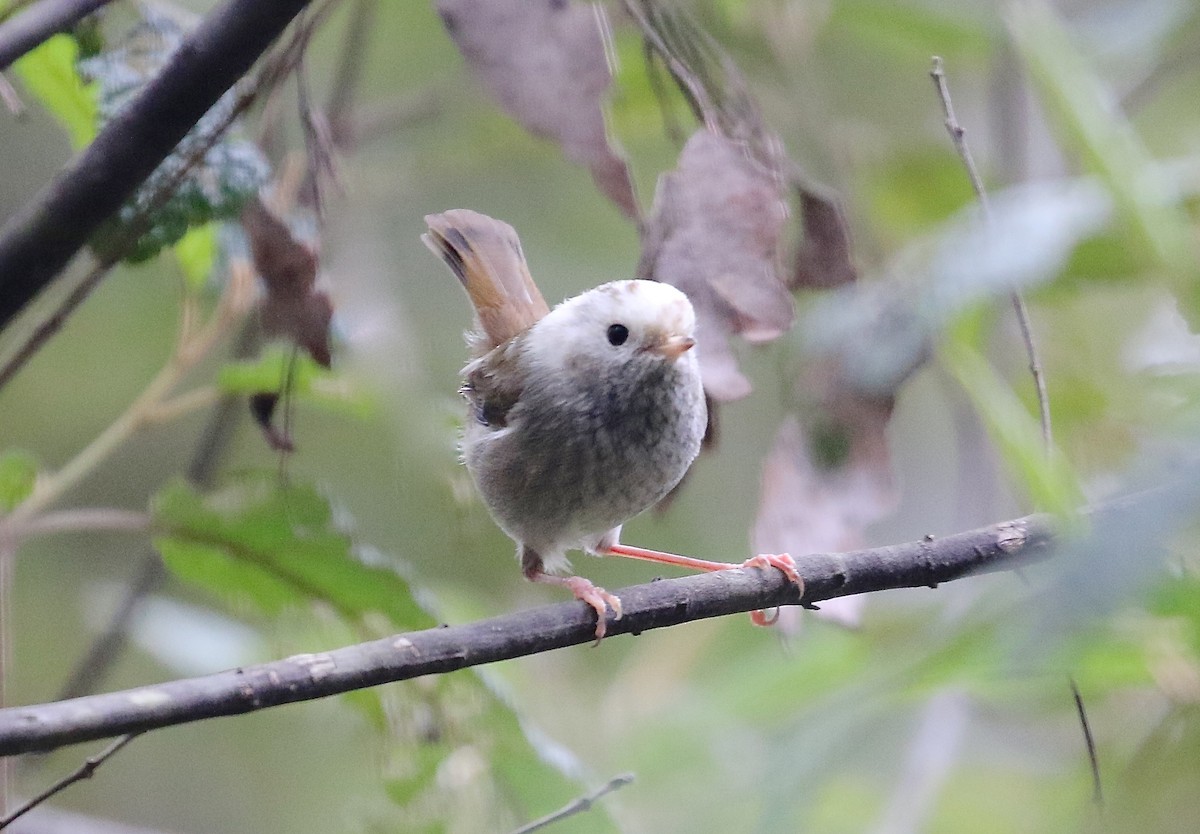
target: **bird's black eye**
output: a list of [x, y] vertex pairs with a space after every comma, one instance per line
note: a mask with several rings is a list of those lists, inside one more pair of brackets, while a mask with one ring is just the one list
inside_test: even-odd
[[610, 325], [607, 330], [607, 339], [612, 346], [619, 346], [625, 343], [629, 336], [629, 331], [627, 327], [619, 323]]

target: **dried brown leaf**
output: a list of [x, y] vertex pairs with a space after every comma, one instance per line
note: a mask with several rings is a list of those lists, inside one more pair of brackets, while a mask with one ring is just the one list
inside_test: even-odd
[[[259, 304], [259, 318], [263, 332], [269, 337], [286, 339], [305, 351], [321, 366], [328, 368], [331, 364], [330, 329], [332, 306], [329, 296], [316, 288], [318, 260], [315, 252], [295, 237], [290, 229], [257, 198], [247, 202], [241, 216], [242, 226], [250, 243], [254, 265], [263, 281], [266, 293]], [[271, 448], [277, 451], [292, 452], [294, 447], [286, 428], [276, 428], [273, 420], [280, 398], [288, 396], [286, 391], [262, 391], [250, 397], [251, 413]]]
[[437, 9], [447, 30], [470, 67], [497, 104], [531, 133], [560, 144], [567, 159], [587, 167], [599, 189], [630, 218], [638, 219], [640, 214], [628, 168], [609, 140], [602, 107], [613, 77], [605, 46], [606, 23], [598, 6], [561, 0], [438, 0]]
[[791, 288], [827, 289], [853, 282], [857, 279], [857, 271], [852, 261], [849, 231], [841, 210], [836, 201], [798, 183], [799, 200], [803, 239], [796, 253]]
[[260, 318], [264, 332], [269, 336], [286, 338], [307, 352], [320, 366], [329, 367], [331, 363], [329, 327], [332, 316], [332, 305], [328, 295], [316, 288], [317, 257], [315, 252], [295, 237], [285, 223], [273, 214], [258, 200], [250, 200], [242, 213], [242, 225], [250, 242], [254, 264], [264, 283], [266, 294], [260, 305]]
[[638, 276], [667, 282], [688, 293], [698, 314], [698, 349], [706, 392], [720, 402], [746, 397], [752, 387], [742, 374], [727, 339], [736, 334], [754, 342], [768, 341], [788, 331], [794, 319], [794, 305], [778, 270], [780, 236], [788, 214], [780, 178], [750, 155], [745, 145], [702, 128], [687, 141], [675, 170], [660, 177], [651, 217], [645, 225]]

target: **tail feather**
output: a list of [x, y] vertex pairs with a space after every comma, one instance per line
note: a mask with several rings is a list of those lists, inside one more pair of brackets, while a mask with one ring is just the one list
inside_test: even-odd
[[443, 260], [463, 285], [475, 310], [480, 333], [472, 339], [472, 346], [479, 353], [486, 352], [522, 332], [548, 313], [549, 309], [530, 274], [515, 230], [506, 223], [468, 209], [455, 209], [425, 217], [429, 232], [421, 236], [427, 247]]

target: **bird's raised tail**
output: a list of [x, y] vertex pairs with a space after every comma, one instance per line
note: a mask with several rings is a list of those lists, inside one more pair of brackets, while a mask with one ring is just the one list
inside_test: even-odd
[[469, 209], [453, 209], [424, 217], [430, 231], [422, 236], [423, 242], [446, 263], [465, 288], [476, 313], [478, 332], [471, 335], [471, 346], [476, 355], [481, 355], [527, 329], [550, 311], [530, 274], [515, 230], [506, 223]]

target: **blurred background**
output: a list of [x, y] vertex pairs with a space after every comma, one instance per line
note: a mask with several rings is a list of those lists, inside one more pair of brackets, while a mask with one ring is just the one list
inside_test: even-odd
[[[718, 446], [701, 457], [671, 506], [628, 523], [625, 542], [735, 562], [759, 549], [838, 550], [947, 534], [1039, 510], [1054, 510], [1196, 475], [1195, 198], [1200, 181], [1200, 6], [1188, 0], [1028, 3], [849, 0], [697, 0], [681, 8], [731, 58], [802, 178], [841, 206], [858, 281], [847, 289], [797, 291], [795, 327], [769, 344], [733, 346], [753, 393], [721, 407]], [[1194, 831], [1200, 828], [1200, 598], [1190, 492], [1167, 487], [1170, 498], [1110, 529], [1100, 525], [1050, 564], [831, 607], [837, 617], [789, 616], [771, 631], [734, 616], [551, 653], [452, 677], [152, 732], [55, 800], [54, 808], [160, 831], [509, 831], [626, 771], [637, 780], [552, 831], [829, 832]], [[554, 589], [529, 585], [457, 461], [458, 381], [470, 308], [454, 279], [420, 242], [424, 215], [461, 206], [499, 217], [518, 229], [534, 277], [551, 302], [637, 271], [639, 231], [552, 142], [531, 136], [491, 100], [429, 3], [344, 2], [317, 31], [304, 61], [309, 97], [322, 104], [354, 44], [362, 130], [339, 148], [323, 193], [324, 221], [301, 215], [297, 235], [319, 247], [320, 281], [334, 303], [333, 373], [285, 402], [295, 454], [273, 452], [243, 403], [211, 488], [264, 479], [322, 496], [358, 558], [415, 588], [432, 621], [457, 623], [562, 600]], [[224, 258], [247, 248], [236, 231], [222, 231], [214, 277], [196, 292], [170, 255], [116, 269], [46, 347], [0, 393], [0, 451], [21, 449], [47, 474], [69, 462], [122, 414], [171, 357], [186, 298], [210, 312], [227, 280]], [[358, 642], [404, 621], [339, 617], [337, 605], [293, 600], [270, 609], [211, 580], [169, 575], [140, 601], [124, 632], [129, 641], [91, 688], [108, 691]], [[4, 628], [6, 704], [55, 699], [146, 565], [146, 533], [86, 532], [28, 537], [10, 561]], [[638, 30], [619, 3], [606, 4], [616, 73], [608, 104], [611, 135], [627, 156], [643, 212], [681, 149], [666, 125], [695, 126], [679, 93], [656, 94]], [[142, 510], [187, 468], [210, 411], [194, 407], [128, 436], [54, 505]], [[71, 158], [71, 137], [13, 72], [27, 112], [0, 112], [0, 217], [13, 215]], [[890, 379], [869, 429], [813, 392], [829, 355]], [[278, 179], [288, 152], [305, 149], [294, 82], [251, 112], [242, 133], [265, 144]], [[959, 119], [993, 199], [993, 237], [982, 239], [974, 192], [949, 137], [929, 68], [941, 55]], [[1042, 459], [1034, 388], [1007, 292], [1026, 288], [1060, 454]], [[92, 745], [19, 760], [9, 776], [12, 796], [29, 796], [95, 751]], [[611, 590], [668, 575], [656, 566], [576, 556], [577, 571]], [[210, 391], [233, 344], [232, 328], [175, 389]], [[1070, 680], [1085, 698], [1097, 745], [1106, 803], [1098, 807]], [[0, 352], [11, 353], [63, 295], [55, 286], [0, 337]], [[136, 7], [116, 2], [106, 32], [137, 20]], [[784, 251], [803, 238], [794, 204]], [[181, 4], [202, 16], [213, 4]]]

